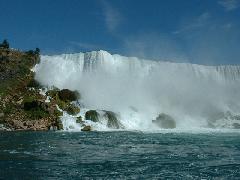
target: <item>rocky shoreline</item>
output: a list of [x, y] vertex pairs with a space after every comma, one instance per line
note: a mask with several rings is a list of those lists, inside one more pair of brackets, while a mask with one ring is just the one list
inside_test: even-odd
[[[41, 86], [34, 78], [34, 73], [32, 69], [40, 60], [39, 48], [34, 51], [31, 50], [26, 52], [13, 49], [10, 49], [8, 45], [7, 47], [0, 47], [0, 114], [0, 130], [15, 131], [27, 130], [36, 131], [59, 130], [63, 130], [63, 125], [61, 121], [61, 116], [63, 115], [63, 111], [68, 113], [70, 115], [75, 115], [80, 112], [80, 108], [74, 104], [80, 97], [80, 93], [76, 91], [72, 91], [68, 89], [62, 89], [62, 90], [52, 87], [50, 90], [42, 91], [47, 88]], [[85, 124], [85, 120], [89, 120], [97, 123], [100, 119], [100, 114], [95, 110], [90, 110], [86, 112], [84, 117], [78, 116], [76, 122], [80, 124], [82, 128], [81, 131], [92, 131], [92, 126]], [[119, 122], [115, 113], [110, 111], [102, 111], [105, 119], [107, 119], [107, 126], [116, 129], [123, 128], [120, 122]]]
[[34, 79], [34, 74], [31, 70], [40, 60], [39, 50], [33, 51], [29, 51], [25, 52], [8, 48], [10, 47], [0, 47], [0, 114], [0, 129], [5, 130], [48, 130], [52, 128], [55, 129], [62, 129], [61, 124], [59, 118], [59, 116], [61, 113], [54, 102], [45, 103], [46, 96], [40, 94], [40, 86]]

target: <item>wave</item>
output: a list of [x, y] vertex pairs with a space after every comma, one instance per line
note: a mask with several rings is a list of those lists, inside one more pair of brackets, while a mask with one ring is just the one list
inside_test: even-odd
[[[185, 63], [176, 63], [160, 61], [154, 61], [122, 56], [116, 54], [112, 55], [105, 51], [100, 50], [86, 53], [67, 54], [48, 56], [41, 56], [41, 62], [35, 66], [36, 78], [41, 84], [48, 86], [54, 86], [61, 89], [66, 88], [79, 91], [82, 97], [79, 101], [82, 111], [82, 116], [87, 109], [105, 110], [112, 111], [118, 114], [120, 121], [125, 129], [138, 130], [155, 130], [160, 128], [151, 122], [162, 113], [168, 114], [175, 120], [177, 129], [210, 128], [238, 128], [240, 123], [240, 119], [238, 115], [240, 114], [240, 66], [208, 66]], [[81, 128], [75, 123], [75, 117], [64, 115], [63, 120], [65, 129], [71, 126], [73, 130]], [[103, 123], [93, 125], [95, 129], [99, 130], [106, 128]]]

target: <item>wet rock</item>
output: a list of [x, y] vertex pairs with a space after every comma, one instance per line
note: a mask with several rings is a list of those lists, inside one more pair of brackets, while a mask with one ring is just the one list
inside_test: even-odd
[[29, 125], [28, 123], [28, 129], [35, 130], [49, 130], [51, 126], [51, 125], [48, 119], [47, 118], [43, 118], [43, 119], [32, 121], [28, 121]]
[[91, 131], [92, 130], [91, 126], [88, 125], [84, 127], [80, 130], [83, 131]]
[[236, 123], [233, 123], [232, 125], [234, 129], [240, 129], [240, 124]]
[[118, 129], [122, 127], [122, 126], [118, 119], [117, 120], [117, 116], [114, 112], [110, 111], [105, 111], [104, 117], [107, 119], [107, 126], [110, 128]]
[[14, 126], [16, 130], [19, 129], [26, 130], [28, 128], [27, 124], [23, 124], [25, 123], [19, 120], [13, 120], [12, 122], [12, 126]]
[[72, 91], [68, 89], [63, 89], [59, 91], [58, 94], [59, 98], [63, 101], [75, 101], [79, 99], [80, 98], [80, 94], [76, 91]]
[[79, 113], [80, 112], [80, 108], [73, 104], [69, 104], [66, 109], [63, 110], [67, 111], [67, 113], [71, 115], [75, 115]]
[[80, 112], [80, 108], [74, 104], [71, 104], [71, 101], [75, 101], [79, 99], [80, 96], [78, 92], [72, 91], [71, 91], [67, 89], [60, 90], [56, 88], [53, 89], [48, 91], [46, 94], [51, 97], [51, 100], [55, 102], [59, 107], [61, 109], [65, 111], [69, 114], [71, 115], [75, 115], [79, 113]]
[[176, 123], [175, 121], [171, 116], [164, 113], [162, 113], [156, 118], [157, 119], [152, 121], [152, 122], [162, 128], [169, 129], [177, 128], [176, 127]]
[[51, 131], [55, 131], [58, 130], [56, 126], [51, 126], [49, 130]]
[[90, 120], [94, 122], [98, 122], [99, 120], [99, 113], [95, 110], [90, 110], [85, 113], [85, 118], [86, 120]]
[[63, 130], [63, 125], [61, 120], [59, 119], [58, 118], [55, 125], [58, 131], [59, 130]]
[[0, 131], [10, 131], [12, 130], [6, 127], [5, 126], [4, 124], [0, 124]]
[[82, 117], [80, 115], [78, 118], [77, 116], [76, 123], [81, 123], [79, 124], [83, 123]]

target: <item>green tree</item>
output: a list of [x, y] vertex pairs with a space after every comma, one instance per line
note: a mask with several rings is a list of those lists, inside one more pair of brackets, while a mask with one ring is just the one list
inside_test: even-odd
[[39, 55], [40, 53], [40, 49], [38, 48], [35, 49], [35, 54]]
[[1, 42], [0, 47], [7, 49], [9, 49], [9, 44], [7, 40], [5, 38], [2, 43]]

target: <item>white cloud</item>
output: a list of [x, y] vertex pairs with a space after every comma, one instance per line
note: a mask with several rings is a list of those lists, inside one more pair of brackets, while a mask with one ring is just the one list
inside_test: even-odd
[[124, 50], [126, 55], [129, 56], [135, 56], [140, 58], [149, 59], [172, 61], [178, 62], [182, 62], [187, 61], [185, 54], [179, 46], [177, 42], [168, 35], [167, 34], [150, 32], [143, 33], [137, 34], [136, 34], [130, 37], [124, 38]]
[[228, 30], [232, 28], [233, 26], [233, 24], [231, 23], [227, 23], [223, 25], [223, 28], [226, 30]]
[[238, 0], [222, 0], [218, 1], [218, 3], [219, 4], [223, 7], [224, 7], [226, 11], [231, 11], [236, 9], [240, 7], [240, 1]]
[[74, 46], [76, 46], [83, 49], [90, 50], [95, 50], [100, 49], [101, 46], [94, 44], [81, 42], [71, 41], [68, 43]]
[[186, 23], [186, 22], [180, 27], [181, 28], [173, 32], [173, 34], [177, 34], [188, 31], [193, 30], [195, 30], [199, 28], [204, 27], [207, 23], [211, 16], [210, 13], [206, 12], [203, 13], [197, 17], [193, 18], [191, 21]]
[[105, 1], [101, 1], [102, 3], [103, 9], [105, 20], [106, 26], [108, 30], [108, 31], [112, 32], [115, 31], [120, 24], [122, 20], [122, 16], [117, 9], [112, 6], [111, 4], [104, 0]]

